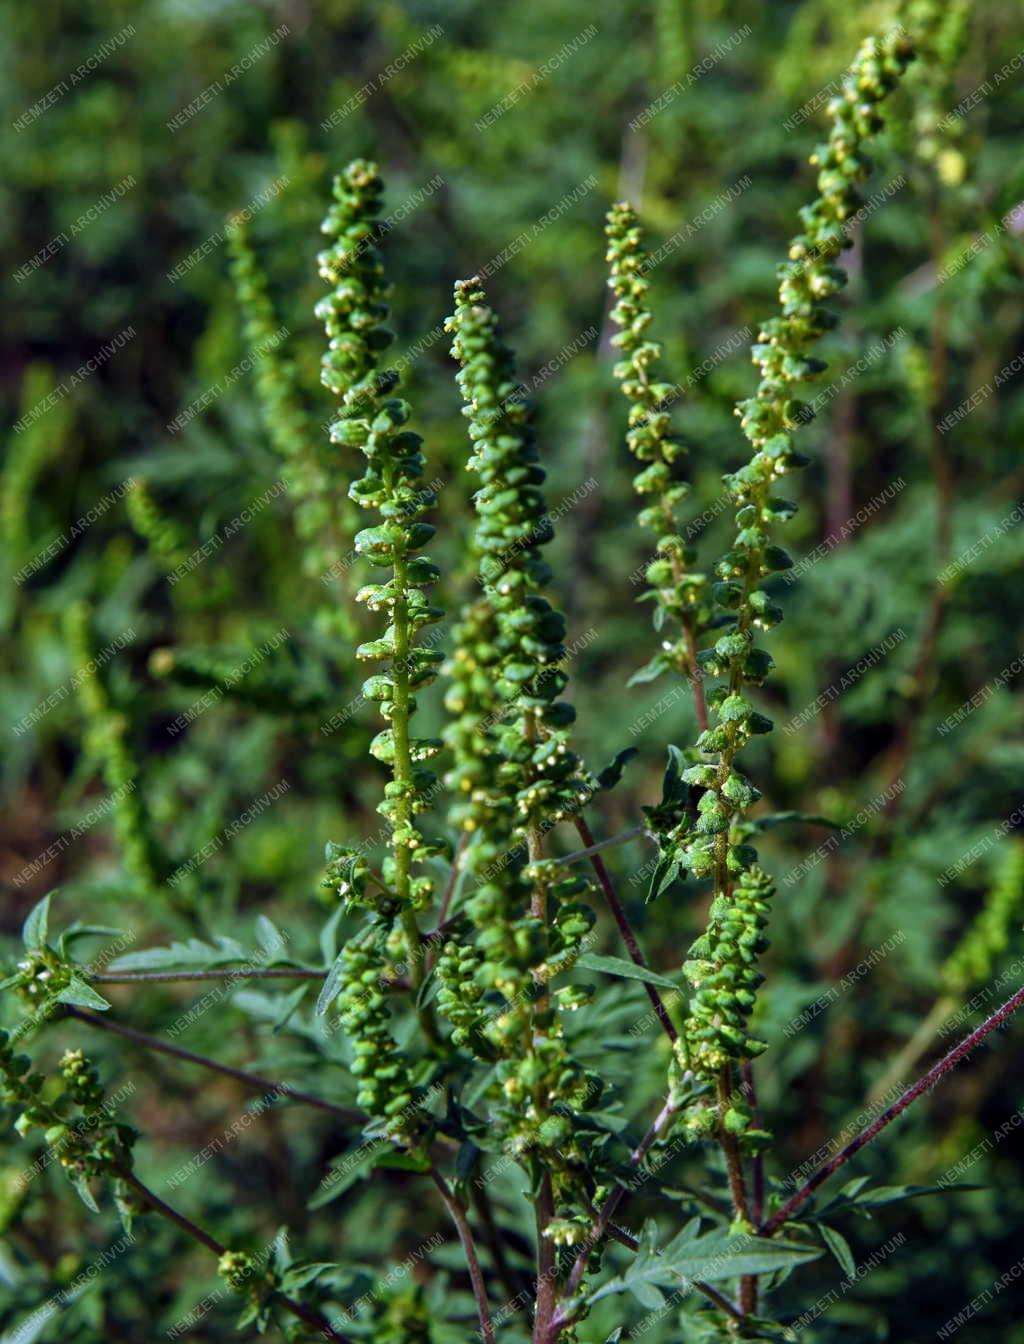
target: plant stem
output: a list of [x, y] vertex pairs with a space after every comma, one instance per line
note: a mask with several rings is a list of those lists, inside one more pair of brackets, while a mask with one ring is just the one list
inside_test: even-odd
[[[394, 743], [393, 781], [403, 789], [395, 804], [395, 832], [406, 828], [413, 823], [412, 794], [412, 764], [409, 735], [410, 699], [409, 657], [411, 643], [407, 591], [407, 559], [396, 554], [394, 561], [394, 583], [396, 595], [393, 612], [394, 644], [395, 651], [391, 666], [391, 674], [394, 685], [391, 720]], [[395, 893], [401, 904], [401, 923], [407, 945], [412, 991], [417, 996], [425, 977], [425, 954], [419, 929], [410, 902], [410, 881], [411, 851], [406, 844], [396, 844], [394, 849], [395, 867]], [[440, 1036], [431, 1006], [416, 1004], [416, 1012], [425, 1035], [434, 1044], [440, 1043]]]
[[546, 1171], [542, 1177], [536, 1203], [537, 1265], [538, 1270], [533, 1340], [535, 1344], [544, 1344], [549, 1339], [555, 1313], [557, 1294], [556, 1274], [557, 1270], [557, 1257], [556, 1248], [545, 1232], [554, 1215], [554, 1206], [551, 1176]]
[[431, 1176], [456, 1226], [461, 1244], [467, 1260], [473, 1292], [476, 1303], [484, 1344], [494, 1344], [494, 1331], [487, 1299], [486, 1286], [474, 1245], [472, 1233], [465, 1215], [465, 1210], [456, 1198], [439, 1172], [431, 1169]]
[[1024, 1002], [1024, 985], [983, 1023], [943, 1057], [916, 1083], [908, 1089], [870, 1125], [863, 1130], [834, 1157], [817, 1170], [770, 1220], [765, 1227], [766, 1234], [771, 1235], [789, 1219], [810, 1197], [818, 1187], [885, 1128], [916, 1100], [927, 1092], [993, 1031], [1010, 1018]]
[[[763, 1154], [759, 1152], [753, 1157], [751, 1166], [752, 1182], [751, 1216], [755, 1226], [760, 1227], [763, 1218], [765, 1186]], [[762, 1128], [762, 1117], [758, 1101], [753, 1066], [751, 1060], [744, 1060], [741, 1066], [741, 1072], [744, 1094], [752, 1112], [754, 1128]]]
[[736, 1215], [749, 1223], [750, 1219], [742, 1159], [737, 1138], [724, 1125], [725, 1116], [732, 1103], [732, 1088], [731, 1065], [727, 1064], [719, 1072], [717, 1080], [717, 1092], [719, 1115], [719, 1127], [718, 1136], [725, 1160], [730, 1190]]
[[[613, 916], [631, 958], [639, 968], [647, 969], [647, 963], [640, 948], [604, 863], [595, 847], [594, 838], [586, 821], [580, 813], [574, 819], [578, 832], [589, 855], [607, 904]], [[673, 1044], [678, 1040], [678, 1034], [656, 986], [644, 980], [644, 988], [662, 1027]]]
[[[565, 1286], [565, 1296], [571, 1298], [576, 1292], [583, 1278], [590, 1255], [608, 1230], [610, 1221], [626, 1193], [626, 1186], [619, 1181], [610, 1192], [600, 1210], [594, 1225], [581, 1245]], [[654, 1143], [676, 1113], [677, 1106], [669, 1099], [665, 1103], [655, 1120], [637, 1147], [630, 1156], [628, 1164], [631, 1168], [639, 1166]], [[553, 1344], [559, 1333], [573, 1320], [573, 1314], [564, 1314], [560, 1308], [554, 1314], [548, 1334], [537, 1344]]]
[[278, 1092], [304, 1104], [338, 1115], [349, 1123], [363, 1123], [366, 1118], [362, 1112], [333, 1103], [322, 1098], [290, 1087], [254, 1073], [234, 1068], [188, 1050], [165, 1042], [156, 1037], [70, 1005], [64, 1005], [66, 1015], [89, 1025], [111, 1032], [146, 1048], [222, 1074], [233, 1079], [254, 1090]]
[[[437, 915], [436, 930], [442, 929], [448, 918], [448, 914], [460, 876], [460, 864], [465, 849], [469, 841], [469, 832], [461, 831], [453, 858], [446, 886]], [[426, 971], [431, 970], [437, 955], [437, 938], [431, 938], [426, 957]]]
[[495, 1267], [503, 1282], [512, 1302], [524, 1302], [528, 1300], [529, 1286], [528, 1279], [510, 1264], [503, 1245], [501, 1229], [498, 1224], [488, 1192], [481, 1183], [474, 1181], [469, 1190], [478, 1211], [485, 1241], [490, 1251]]
[[[161, 1199], [131, 1172], [116, 1168], [118, 1177], [133, 1188], [152, 1210], [179, 1228], [219, 1257], [226, 1253], [227, 1248], [180, 1212]], [[303, 1322], [325, 1339], [338, 1341], [342, 1344], [351, 1344], [347, 1337], [335, 1330], [326, 1317], [296, 1301], [278, 1290], [274, 1290], [273, 1296], [285, 1310]]]
[[925, 1018], [869, 1091], [867, 1098], [867, 1106], [874, 1106], [912, 1069], [927, 1048], [939, 1027], [958, 1007], [959, 1001], [956, 996], [947, 994], [939, 998]]
[[584, 848], [548, 861], [562, 866], [566, 866], [590, 857], [606, 849], [626, 843], [642, 836], [650, 836], [651, 834], [647, 827], [640, 825], [603, 841], [591, 844]]

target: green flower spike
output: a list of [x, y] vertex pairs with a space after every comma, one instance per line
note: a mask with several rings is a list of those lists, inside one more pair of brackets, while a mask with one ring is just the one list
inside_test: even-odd
[[574, 964], [594, 917], [579, 898], [588, 886], [580, 876], [558, 881], [542, 859], [541, 838], [557, 821], [576, 812], [594, 788], [568, 740], [573, 708], [558, 699], [566, 684], [563, 618], [540, 593], [551, 575], [540, 550], [554, 534], [542, 491], [543, 475], [512, 357], [477, 279], [457, 283], [455, 313], [448, 321], [473, 451], [467, 466], [482, 482], [474, 497], [477, 522], [474, 538], [482, 595], [468, 605], [458, 625], [447, 704], [455, 719], [447, 735], [456, 761], [448, 781], [463, 795], [452, 816], [471, 834], [463, 863], [479, 884], [465, 906], [475, 936], [472, 945], [450, 941], [438, 961], [439, 1006], [454, 1025], [453, 1039], [487, 1060], [498, 1059], [491, 1102], [506, 1150], [530, 1167], [535, 1156], [554, 1172], [554, 1197], [571, 1218], [579, 1209], [572, 1202], [587, 1166], [587, 1147], [567, 1116], [593, 1103], [602, 1085], [569, 1056], [558, 1011], [563, 1000], [546, 988], [554, 975]]
[[627, 202], [615, 204], [607, 215], [608, 261], [611, 267], [609, 284], [618, 300], [611, 316], [620, 329], [612, 341], [625, 355], [613, 368], [629, 406], [627, 446], [643, 467], [633, 479], [634, 490], [650, 501], [638, 515], [641, 525], [652, 530], [657, 538], [656, 557], [645, 573], [653, 588], [655, 628], [660, 631], [668, 618], [680, 627], [675, 642], [667, 640], [642, 675], [646, 678], [668, 667], [690, 679], [700, 699], [700, 673], [696, 661], [697, 637], [706, 629], [710, 614], [710, 597], [706, 575], [692, 571], [696, 551], [679, 532], [677, 509], [690, 493], [690, 485], [679, 479], [676, 465], [687, 450], [673, 433], [668, 405], [677, 394], [677, 388], [654, 377], [654, 368], [661, 355], [661, 345], [649, 339], [646, 332], [652, 316], [647, 306], [649, 257], [636, 213]]
[[773, 664], [769, 654], [755, 645], [755, 632], [769, 629], [782, 619], [782, 612], [761, 585], [769, 576], [792, 566], [788, 553], [769, 539], [774, 525], [791, 517], [797, 506], [774, 493], [775, 482], [807, 464], [793, 446], [794, 432], [814, 415], [810, 407], [793, 395], [797, 385], [819, 376], [827, 366], [810, 352], [819, 337], [839, 322], [824, 304], [845, 285], [845, 273], [834, 264], [849, 240], [846, 226], [859, 208], [857, 188], [870, 170], [863, 143], [883, 127], [877, 106], [896, 86], [911, 57], [910, 43], [901, 30], [865, 41], [828, 110], [833, 123], [828, 141], [811, 156], [818, 169], [818, 198], [799, 213], [804, 230], [791, 241], [788, 261], [779, 266], [781, 314], [764, 322], [751, 354], [762, 375], [754, 396], [739, 403], [737, 413], [754, 451], [748, 463], [724, 479], [736, 508], [736, 533], [732, 547], [718, 563], [713, 593], [723, 631], [713, 647], [697, 656], [705, 675], [725, 679], [707, 697], [716, 721], [698, 738], [698, 749], [717, 759], [715, 765], [697, 765], [683, 777], [703, 789], [696, 819], [686, 816], [673, 833], [676, 859], [698, 877], [714, 873], [719, 894], [755, 857], [750, 847], [730, 840], [731, 827], [760, 794], [734, 766], [734, 759], [753, 735], [771, 731], [771, 721], [755, 710], [744, 691], [765, 681]]
[[437, 568], [418, 553], [435, 531], [420, 519], [433, 501], [433, 492], [418, 485], [424, 470], [420, 436], [403, 428], [409, 416], [409, 404], [391, 395], [400, 381], [397, 371], [379, 369], [379, 358], [393, 338], [385, 327], [387, 286], [377, 245], [383, 185], [374, 165], [356, 160], [335, 183], [335, 201], [321, 229], [335, 241], [318, 258], [320, 276], [334, 285], [315, 310], [326, 326], [330, 344], [322, 360], [322, 383], [342, 399], [341, 411], [330, 430], [332, 442], [362, 451], [367, 460], [365, 473], [348, 490], [354, 502], [379, 514], [379, 523], [358, 533], [355, 549], [375, 566], [392, 571], [388, 581], [363, 588], [357, 597], [373, 610], [387, 612], [391, 621], [382, 637], [359, 646], [357, 657], [385, 664], [385, 671], [369, 678], [362, 688], [366, 698], [377, 703], [388, 727], [373, 740], [372, 754], [391, 768], [392, 777], [379, 810], [391, 825], [394, 853], [385, 866], [385, 876], [403, 905], [417, 909], [427, 904], [432, 891], [432, 880], [412, 873], [413, 864], [444, 851], [444, 845], [426, 840], [416, 828], [414, 817], [429, 805], [436, 777], [420, 763], [438, 753], [440, 741], [410, 736], [410, 719], [416, 707], [415, 694], [435, 680], [442, 653], [415, 645], [418, 630], [441, 619], [444, 611], [430, 604], [424, 592], [440, 576]]
[[[360, 451], [367, 461], [364, 474], [349, 487], [354, 503], [377, 514], [378, 522], [356, 535], [356, 552], [391, 576], [364, 588], [356, 596], [372, 610], [387, 612], [389, 623], [381, 637], [358, 646], [357, 657], [384, 665], [362, 685], [365, 698], [376, 703], [387, 726], [372, 740], [371, 753], [391, 770], [379, 810], [391, 827], [391, 851], [383, 863], [383, 884], [357, 879], [358, 865], [348, 863], [342, 878], [348, 905], [364, 904], [377, 912], [373, 924], [346, 948], [340, 963], [341, 1015], [355, 1046], [361, 1099], [374, 1115], [386, 1118], [392, 1136], [402, 1138], [400, 1115], [410, 1101], [400, 1082], [410, 1072], [387, 1028], [388, 1013], [378, 984], [383, 972], [385, 943], [396, 910], [407, 947], [412, 987], [418, 992], [425, 975], [425, 953], [414, 912], [430, 903], [433, 879], [415, 871], [416, 865], [449, 849], [445, 842], [427, 839], [418, 829], [415, 818], [430, 805], [436, 778], [422, 763], [440, 751], [441, 741], [411, 736], [410, 721], [416, 707], [415, 694], [435, 680], [442, 653], [415, 644], [418, 631], [442, 618], [443, 610], [430, 604], [424, 590], [436, 581], [440, 571], [419, 553], [435, 530], [421, 519], [435, 496], [420, 484], [424, 470], [420, 436], [404, 428], [411, 408], [393, 394], [400, 380], [397, 371], [380, 368], [380, 358], [393, 339], [386, 327], [388, 288], [378, 247], [383, 184], [375, 165], [357, 159], [334, 182], [335, 199], [321, 229], [333, 241], [318, 257], [319, 274], [333, 287], [315, 308], [329, 336], [320, 371], [323, 385], [341, 399], [341, 409], [329, 432], [332, 443]], [[422, 1005], [417, 1010], [425, 1035], [436, 1040], [432, 1009]], [[349, 850], [335, 853], [343, 866]]]

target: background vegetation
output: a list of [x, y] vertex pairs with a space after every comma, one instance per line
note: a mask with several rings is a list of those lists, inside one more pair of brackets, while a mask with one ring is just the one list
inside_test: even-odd
[[[658, 795], [665, 741], [692, 743], [696, 729], [686, 688], [668, 680], [623, 686], [657, 648], [637, 577], [648, 542], [636, 526], [605, 284], [603, 214], [611, 199], [635, 200], [658, 258], [651, 293], [696, 485], [693, 510], [712, 549], [725, 546], [719, 478], [745, 457], [731, 406], [753, 386], [748, 350], [812, 176], [806, 163], [824, 124], [824, 96], [865, 34], [904, 16], [888, 4], [526, 0], [513, 7], [425, 1], [8, 3], [4, 12], [2, 298], [9, 332], [1, 389], [10, 426], [0, 487], [3, 753], [0, 846], [5, 951], [16, 960], [25, 913], [56, 886], [55, 916], [121, 929], [90, 944], [92, 955], [226, 934], [256, 948], [258, 916], [268, 916], [312, 965], [336, 898], [320, 886], [325, 842], [356, 843], [377, 833], [378, 775], [356, 768], [375, 729], [353, 655], [359, 565], [324, 583], [279, 482], [283, 465], [261, 421], [224, 239], [227, 214], [246, 209], [313, 435], [332, 409], [320, 388], [315, 255], [332, 173], [360, 153], [384, 165], [396, 220], [387, 248], [408, 395], [440, 484], [438, 558], [453, 611], [469, 580], [456, 546], [467, 530], [466, 441], [442, 323], [455, 278], [483, 270], [538, 411], [550, 504], [563, 512], [551, 558], [569, 623], [579, 751], [597, 768], [628, 745], [640, 752], [599, 816], [602, 836], [634, 825]], [[778, 583], [786, 613], [764, 702], [779, 728], [752, 763], [772, 809], [827, 815], [847, 828], [815, 859], [829, 832], [800, 822], [765, 834], [761, 861], [780, 879], [758, 1032], [771, 1043], [759, 1075], [783, 1176], [864, 1115], [867, 1094], [915, 1077], [886, 1069], [939, 999], [946, 1005], [921, 1059], [938, 1054], [949, 1014], [965, 1027], [1021, 983], [1023, 734], [1017, 676], [1024, 625], [1021, 434], [1023, 25], [1012, 4], [948, 5], [882, 136], [835, 337], [791, 532], [798, 578]], [[71, 1023], [52, 1030], [52, 1049], [84, 1045], [145, 1136], [137, 1156], [151, 1183], [231, 1244], [264, 1245], [284, 1223], [306, 1258], [332, 1261], [336, 1301], [378, 1291], [359, 1328], [373, 1340], [469, 1338], [471, 1305], [459, 1257], [431, 1243], [446, 1217], [401, 1170], [316, 1190], [357, 1136], [335, 1117], [277, 1103], [224, 1140], [253, 1097], [234, 1084]], [[847, 1228], [858, 1264], [899, 1231], [907, 1241], [854, 1285], [826, 1258], [793, 1279], [792, 1314], [837, 1289], [806, 1338], [924, 1340], [1019, 1262], [1022, 1188], [1018, 1023], [897, 1124], [850, 1169], [886, 1183], [968, 1181], [982, 1188], [899, 1204]], [[55, 1169], [22, 1179], [37, 1153], [8, 1130], [0, 1150], [0, 1322], [8, 1339], [152, 1341], [217, 1286], [212, 1262], [153, 1219], [101, 1274], [78, 1278], [119, 1235], [114, 1214], [78, 1207]], [[313, 991], [252, 982], [207, 1001], [175, 1038], [187, 1048], [351, 1102], [345, 1043], [312, 1018]], [[640, 986], [605, 980], [586, 1048], [618, 1062], [617, 1125], [661, 1090], [668, 1054]], [[698, 886], [681, 882], [646, 907], [642, 839], [608, 856], [654, 966], [672, 977], [706, 916]], [[203, 988], [111, 986], [114, 1017], [166, 1037]], [[1013, 1283], [970, 1319], [971, 1341], [1024, 1340]], [[528, 1210], [513, 1175], [494, 1184], [502, 1225], [525, 1247]], [[233, 1339], [235, 1305], [225, 1297], [188, 1328], [196, 1340]], [[652, 1323], [635, 1303], [626, 1326], [654, 1344], [679, 1338], [679, 1304]], [[602, 1341], [619, 1318], [594, 1311], [579, 1336]], [[19, 1334], [19, 1324], [70, 1283], [69, 1300]], [[211, 1159], [175, 1185], [175, 1173], [218, 1137]], [[686, 1159], [664, 1170], [685, 1204]], [[207, 542], [207, 555], [172, 583], [175, 568]]]

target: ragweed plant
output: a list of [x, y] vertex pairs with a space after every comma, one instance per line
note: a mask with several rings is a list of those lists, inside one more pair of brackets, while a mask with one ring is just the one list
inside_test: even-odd
[[[652, 264], [634, 208], [615, 204], [606, 223], [619, 379], [629, 408], [625, 447], [639, 464], [640, 525], [657, 538], [646, 571], [660, 645], [639, 679], [669, 675], [694, 698], [695, 742], [669, 746], [663, 790], [625, 835], [594, 842], [585, 816], [619, 779], [629, 751], [596, 773], [576, 748], [567, 629], [545, 548], [555, 537], [533, 414], [479, 278], [459, 281], [447, 329], [468, 434], [474, 580], [446, 649], [424, 632], [445, 614], [429, 595], [443, 576], [426, 554], [436, 500], [390, 350], [382, 179], [374, 164], [357, 159], [336, 179], [317, 268], [328, 290], [315, 309], [327, 332], [320, 380], [337, 405], [325, 443], [314, 439], [294, 367], [278, 355], [273, 305], [241, 222], [229, 232], [237, 285], [269, 437], [283, 461], [310, 579], [370, 577], [354, 596], [376, 626], [340, 666], [372, 665], [355, 703], [375, 705], [384, 724], [368, 744], [373, 767], [351, 797], [371, 795], [385, 824], [377, 840], [328, 842], [323, 885], [328, 910], [315, 955], [302, 950], [301, 920], [285, 935], [260, 913], [256, 948], [209, 930], [217, 915], [196, 885], [184, 903], [162, 897], [170, 864], [158, 848], [127, 729], [91, 656], [87, 607], [72, 606], [66, 622], [94, 756], [115, 799], [123, 865], [182, 941], [132, 952], [100, 967], [77, 959], [78, 942], [112, 931], [76, 925], [51, 938], [47, 899], [23, 928], [24, 952], [4, 986], [20, 1010], [16, 1026], [0, 1038], [0, 1073], [17, 1134], [45, 1144], [91, 1209], [108, 1186], [125, 1225], [152, 1213], [214, 1255], [222, 1283], [244, 1300], [240, 1328], [270, 1329], [285, 1311], [292, 1338], [440, 1341], [466, 1337], [472, 1308], [484, 1342], [618, 1339], [632, 1320], [625, 1294], [654, 1314], [675, 1301], [686, 1338], [792, 1340], [803, 1326], [790, 1276], [828, 1249], [851, 1278], [857, 1270], [837, 1220], [920, 1191], [853, 1181], [820, 1206], [816, 1190], [1022, 1004], [1022, 989], [850, 1139], [789, 1184], [772, 1169], [773, 1137], [759, 1103], [753, 1062], [775, 1043], [759, 1011], [777, 883], [751, 841], [786, 815], [753, 811], [763, 792], [738, 766], [752, 739], [772, 729], [753, 699], [774, 668], [759, 639], [782, 620], [773, 577], [792, 566], [774, 533], [797, 509], [776, 487], [805, 464], [795, 438], [813, 411], [796, 393], [826, 371], [816, 344], [839, 320], [827, 306], [845, 284], [839, 264], [869, 168], [865, 150], [912, 54], [901, 29], [865, 43], [828, 109], [829, 137], [813, 156], [818, 186], [779, 272], [779, 312], [763, 323], [753, 350], [758, 386], [737, 408], [750, 459], [724, 477], [733, 533], [724, 555], [700, 555], [685, 520], [684, 446], [670, 415], [678, 393], [651, 333]], [[245, 1221], [220, 1212], [233, 1235], [223, 1242], [139, 1178], [134, 1159], [141, 1136], [121, 1119], [98, 1066], [77, 1046], [49, 1068], [22, 1046], [57, 1023], [107, 1032], [258, 1093], [265, 1108], [279, 1100], [327, 1115], [345, 1142], [299, 1223], [305, 1236], [320, 1208], [379, 1167], [421, 1183], [455, 1227], [473, 1300], [438, 1276], [427, 1286], [366, 1285], [362, 1261], [293, 1261], [284, 1231], [260, 1248]], [[245, 980], [242, 1002], [305, 1055], [268, 1051], [265, 1068], [239, 1068], [118, 1023], [107, 984]], [[155, 649], [149, 670], [181, 685], [218, 687], [298, 734], [332, 704], [334, 665], [306, 681], [276, 644], [244, 682], [222, 649]], [[681, 891], [707, 907], [703, 931], [664, 973], [649, 967], [601, 853], [639, 837], [658, 842], [650, 898]], [[943, 1003], [992, 974], [1020, 912], [1021, 850], [1013, 845], [982, 914], [942, 970]], [[636, 1041], [616, 1033], [617, 993], [629, 980], [642, 982], [666, 1041], [653, 1058], [661, 1090], [654, 1114], [627, 1113]], [[166, 574], [179, 569], [186, 542], [141, 486], [131, 493], [130, 515]], [[592, 951], [600, 901], [612, 912], [630, 959]], [[288, 1074], [313, 1061], [316, 1091], [266, 1077], [275, 1059]], [[370, 523], [349, 540], [339, 482]], [[635, 1195], [656, 1215], [631, 1231], [621, 1215]], [[320, 628], [341, 644], [352, 613], [330, 612]], [[687, 34], [661, 5], [658, 25], [683, 52]], [[42, 459], [36, 445], [9, 493], [13, 501]], [[248, 982], [299, 981], [282, 1000]], [[10, 501], [4, 520], [14, 552], [25, 550]], [[658, 1180], [661, 1166], [686, 1163], [687, 1184]], [[304, 1014], [305, 981], [319, 984], [317, 1011]], [[591, 976], [612, 977], [617, 991], [599, 1000]], [[446, 677], [443, 708], [428, 693], [438, 675]]]

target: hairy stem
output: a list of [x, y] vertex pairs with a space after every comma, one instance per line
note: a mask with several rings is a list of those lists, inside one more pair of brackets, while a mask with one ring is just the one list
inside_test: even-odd
[[631, 841], [642, 836], [651, 836], [651, 832], [644, 826], [637, 826], [600, 842], [596, 842], [585, 847], [553, 860], [560, 866], [567, 866], [592, 856], [605, 850]]
[[1011, 1017], [1024, 1002], [1024, 987], [1022, 987], [982, 1024], [942, 1058], [920, 1079], [836, 1155], [816, 1171], [766, 1224], [765, 1231], [770, 1236], [789, 1219], [811, 1196], [815, 1190], [920, 1097], [924, 1095], [991, 1033]]
[[455, 1224], [467, 1262], [484, 1344], [494, 1344], [494, 1330], [487, 1299], [486, 1286], [474, 1245], [472, 1233], [463, 1208], [440, 1173], [432, 1169], [431, 1176]]
[[[606, 901], [632, 960], [640, 968], [647, 969], [647, 964], [614, 887], [607, 869], [596, 848], [594, 839], [586, 820], [578, 813], [574, 819], [577, 830], [589, 856]], [[661, 1025], [671, 1041], [675, 1043], [679, 1036], [656, 986], [644, 980], [644, 988]]]
[[171, 1045], [156, 1037], [73, 1006], [65, 1005], [65, 1015], [132, 1041], [143, 1047], [202, 1067], [231, 1078], [254, 1090], [265, 1092], [274, 1091], [290, 1097], [294, 1100], [337, 1115], [349, 1123], [363, 1123], [366, 1117], [360, 1111], [342, 1106], [251, 1072], [231, 1067], [178, 1046]]
[[[218, 1256], [224, 1255], [228, 1249], [186, 1216], [161, 1199], [131, 1172], [127, 1170], [117, 1169], [117, 1176], [135, 1190], [151, 1209]], [[321, 1338], [338, 1341], [342, 1344], [351, 1344], [347, 1337], [337, 1331], [323, 1315], [305, 1306], [276, 1289], [273, 1295], [283, 1308], [317, 1332]]]

